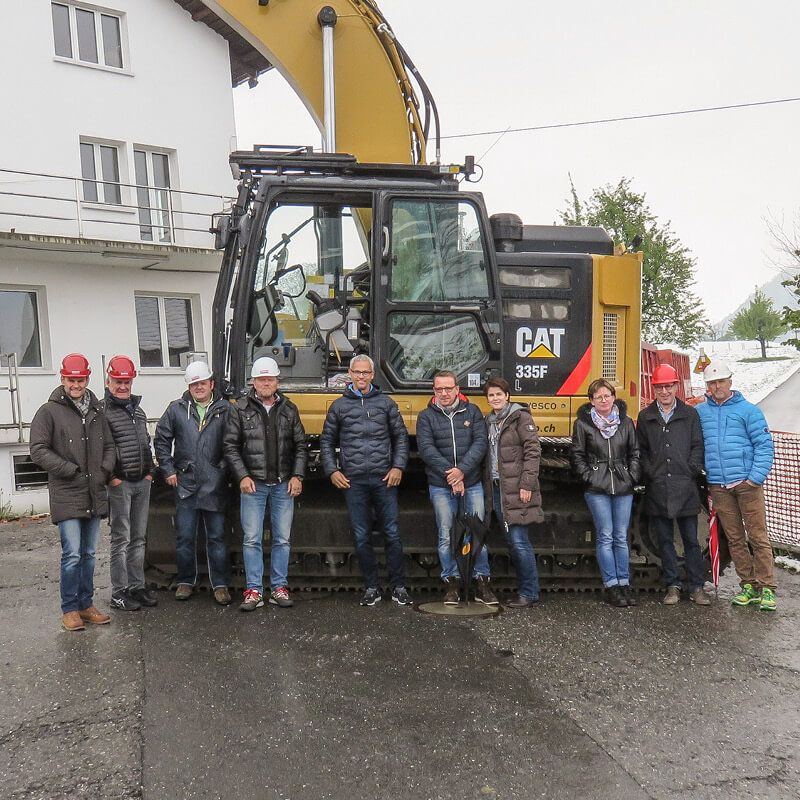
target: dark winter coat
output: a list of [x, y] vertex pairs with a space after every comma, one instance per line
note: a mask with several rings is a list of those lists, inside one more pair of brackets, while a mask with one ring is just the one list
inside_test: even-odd
[[699, 415], [695, 409], [676, 399], [676, 407], [669, 421], [665, 424], [655, 401], [639, 413], [637, 425], [637, 437], [639, 445], [642, 475], [641, 479], [646, 488], [644, 510], [648, 515], [672, 518], [698, 515], [701, 506], [697, 480], [703, 470], [704, 449]]
[[305, 479], [308, 456], [305, 431], [296, 405], [283, 395], [278, 394], [276, 404], [269, 414], [276, 414], [273, 428], [262, 403], [252, 388], [247, 395], [231, 405], [223, 440], [223, 448], [225, 459], [237, 483], [246, 477], [266, 482], [272, 471], [268, 462], [268, 430], [275, 430], [277, 451], [277, 473], [274, 477], [279, 483], [293, 477]]
[[157, 424], [154, 443], [159, 466], [166, 478], [177, 474], [177, 491], [180, 499], [196, 496], [197, 509], [220, 512], [225, 510], [226, 502], [227, 470], [223, 450], [223, 441], [230, 404], [218, 394], [214, 394], [202, 423], [191, 395], [188, 389], [182, 397], [171, 402]]
[[[358, 396], [348, 384], [342, 396], [332, 403], [326, 416], [320, 440], [320, 453], [323, 470], [328, 477], [338, 469], [350, 480], [367, 479], [371, 477], [383, 478], [391, 468], [405, 470], [408, 461], [409, 445], [407, 429], [395, 401], [374, 385], [364, 396]], [[338, 464], [335, 450], [338, 445], [340, 450]]]
[[453, 411], [443, 409], [432, 399], [427, 407], [418, 416], [416, 430], [418, 452], [424, 463], [429, 484], [438, 487], [448, 487], [445, 471], [457, 466], [464, 474], [464, 483], [467, 488], [482, 481], [482, 464], [488, 448], [488, 439], [486, 423], [479, 408], [461, 394]]
[[[538, 476], [540, 464], [541, 448], [536, 426], [528, 409], [515, 404], [501, 422], [497, 449], [502, 513], [506, 525], [526, 525], [543, 522], [542, 500]], [[487, 516], [493, 508], [493, 499], [491, 451], [484, 461], [484, 491]], [[520, 489], [531, 491], [531, 500], [524, 504], [520, 498]]]
[[128, 401], [121, 401], [116, 398], [106, 389], [103, 405], [106, 418], [110, 427], [116, 451], [116, 462], [112, 477], [128, 481], [139, 481], [153, 473], [153, 459], [150, 444], [150, 437], [147, 426], [147, 418], [140, 406], [141, 396], [131, 395], [129, 402], [132, 414], [128, 407]]
[[605, 439], [591, 419], [591, 404], [587, 403], [580, 407], [573, 427], [572, 446], [572, 462], [575, 473], [583, 480], [586, 491], [611, 495], [630, 495], [640, 478], [639, 450], [634, 425], [627, 413], [625, 401], [616, 400], [620, 418], [619, 428], [611, 438]]
[[54, 525], [64, 520], [106, 516], [108, 512], [107, 491], [106, 485], [111, 477], [115, 461], [115, 451], [110, 429], [103, 413], [101, 403], [91, 391], [87, 390], [90, 398], [89, 410], [85, 418], [66, 394], [62, 386], [54, 390], [49, 399], [35, 414], [30, 431], [30, 453], [32, 461], [47, 471], [51, 518]]

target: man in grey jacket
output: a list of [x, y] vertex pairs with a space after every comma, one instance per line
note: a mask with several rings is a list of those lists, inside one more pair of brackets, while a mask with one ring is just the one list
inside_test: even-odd
[[31, 423], [30, 452], [32, 461], [47, 471], [51, 519], [59, 528], [62, 549], [60, 577], [62, 624], [67, 631], [83, 631], [85, 621], [94, 624], [107, 624], [111, 618], [93, 606], [95, 553], [100, 521], [108, 512], [106, 485], [114, 466], [114, 447], [109, 428], [98, 399], [87, 387], [91, 371], [86, 356], [74, 353], [63, 358], [61, 370], [61, 385], [53, 391], [47, 403], [40, 407]]
[[223, 606], [230, 605], [228, 555], [225, 537], [225, 508], [227, 483], [223, 449], [223, 440], [230, 404], [216, 392], [211, 371], [207, 363], [198, 360], [189, 364], [184, 376], [189, 389], [181, 397], [170, 404], [157, 424], [155, 436], [156, 455], [167, 484], [175, 489], [176, 507], [176, 558], [178, 571], [175, 599], [181, 601], [189, 600], [197, 583], [198, 573], [196, 541], [198, 524], [202, 518], [205, 531], [208, 574], [216, 603]]

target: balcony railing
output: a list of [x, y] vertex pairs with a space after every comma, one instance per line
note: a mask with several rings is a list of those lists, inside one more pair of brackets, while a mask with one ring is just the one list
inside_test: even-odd
[[[209, 230], [213, 216], [229, 209], [234, 198], [223, 195], [141, 185], [0, 168], [0, 230], [29, 234], [97, 239], [108, 241], [147, 242], [195, 247], [213, 247], [213, 237]], [[85, 200], [86, 196], [103, 200]]]

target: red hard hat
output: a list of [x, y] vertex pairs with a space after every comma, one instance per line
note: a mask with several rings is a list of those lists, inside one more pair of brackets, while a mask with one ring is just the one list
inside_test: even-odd
[[652, 377], [652, 385], [666, 385], [679, 382], [680, 378], [676, 370], [671, 365], [665, 364], [659, 364], [654, 371]]
[[88, 360], [82, 354], [76, 353], [72, 353], [65, 356], [62, 362], [60, 373], [62, 377], [88, 378], [91, 373]]
[[109, 377], [117, 379], [127, 379], [131, 380], [137, 376], [137, 372], [134, 363], [128, 356], [118, 355], [111, 358], [107, 367], [107, 373]]

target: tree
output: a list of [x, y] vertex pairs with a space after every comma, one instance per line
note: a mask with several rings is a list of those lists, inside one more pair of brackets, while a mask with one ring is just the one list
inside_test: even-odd
[[754, 296], [748, 306], [742, 309], [736, 314], [731, 322], [730, 330], [739, 340], [756, 340], [760, 342], [762, 359], [766, 359], [766, 344], [784, 332], [786, 328], [781, 315], [773, 309], [772, 301], [763, 294], [760, 290], [756, 289]]
[[629, 178], [622, 178], [616, 186], [609, 185], [595, 189], [585, 203], [580, 201], [570, 175], [570, 206], [559, 214], [563, 224], [600, 226], [610, 234], [616, 245], [627, 245], [640, 235], [642, 241], [640, 248], [644, 255], [642, 283], [642, 338], [655, 343], [673, 342], [683, 347], [691, 346], [705, 334], [709, 326], [705, 316], [702, 302], [693, 291], [696, 263], [689, 251], [671, 231], [669, 222], [661, 224], [645, 202], [645, 195], [632, 191]]
[[788, 231], [783, 219], [773, 219], [765, 221], [779, 254], [777, 264], [781, 270], [788, 278], [781, 283], [795, 296], [795, 307], [784, 306], [782, 310], [782, 320], [786, 329], [795, 331], [795, 337], [784, 341], [800, 350], [800, 213], [798, 211]]
[[794, 330], [796, 337], [785, 340], [785, 343], [791, 345], [800, 350], [800, 271], [795, 276], [786, 280], [782, 281], [782, 285], [788, 289], [795, 295], [797, 307], [784, 306], [782, 313], [782, 321], [786, 330]]

